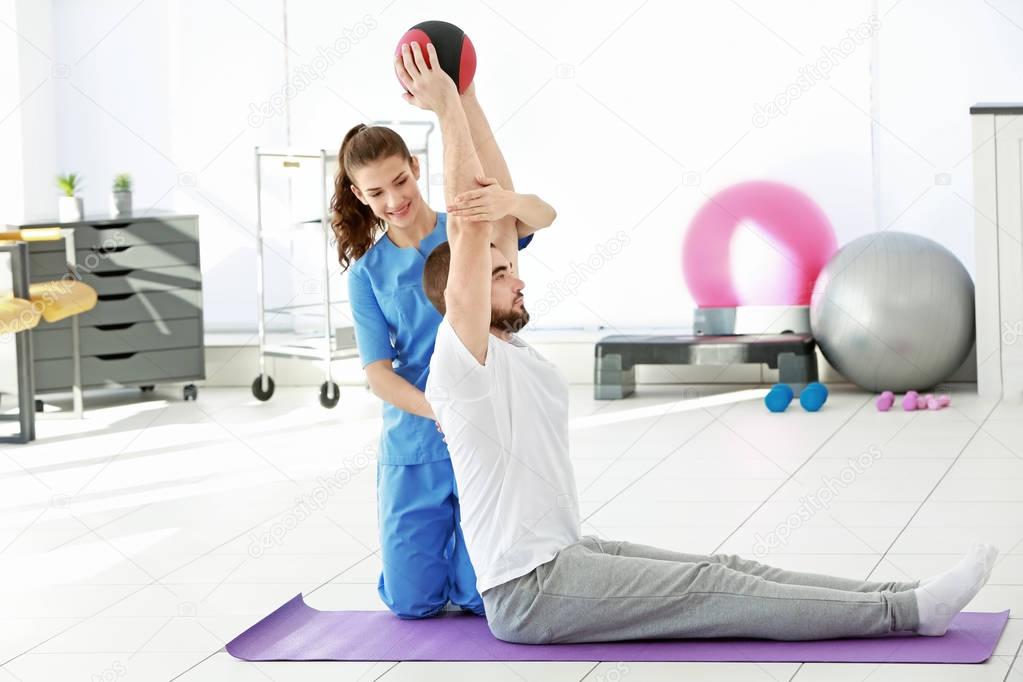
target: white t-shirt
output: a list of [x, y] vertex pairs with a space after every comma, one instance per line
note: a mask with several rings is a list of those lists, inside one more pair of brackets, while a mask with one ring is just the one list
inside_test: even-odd
[[446, 436], [460, 499], [461, 525], [468, 552], [477, 575], [477, 590], [483, 591], [529, 573], [533, 568], [552, 559], [559, 550], [581, 539], [578, 496], [569, 454], [567, 381], [559, 370], [515, 334], [509, 343], [489, 333], [486, 365], [482, 365], [471, 355], [445, 316], [438, 330], [425, 393]]

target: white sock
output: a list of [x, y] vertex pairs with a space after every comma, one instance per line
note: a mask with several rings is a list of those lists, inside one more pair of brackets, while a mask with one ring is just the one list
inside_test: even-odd
[[917, 601], [920, 622], [917, 631], [920, 635], [935, 636], [944, 635], [955, 616], [968, 604], [984, 585], [994, 565], [998, 552], [995, 546], [976, 543], [956, 565], [944, 573], [929, 579], [914, 590]]
[[[984, 578], [985, 584], [989, 578], [996, 561], [998, 550], [994, 548], [994, 555], [985, 554], [986, 568]], [[921, 579], [919, 585], [921, 587], [933, 582], [944, 574], [942, 573]], [[977, 552], [981, 551], [982, 543], [973, 543], [965, 556], [969, 556], [970, 552]]]

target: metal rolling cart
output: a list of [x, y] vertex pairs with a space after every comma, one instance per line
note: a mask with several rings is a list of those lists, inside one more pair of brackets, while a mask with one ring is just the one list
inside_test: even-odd
[[[331, 304], [347, 302], [331, 300], [330, 280], [331, 260], [333, 256], [329, 181], [334, 177], [332, 167], [336, 167], [336, 154], [323, 149], [315, 151], [265, 148], [257, 146], [255, 150], [256, 189], [257, 293], [258, 308], [259, 374], [252, 383], [252, 393], [258, 400], [267, 401], [273, 396], [275, 385], [266, 368], [266, 357], [295, 358], [322, 362], [324, 370], [324, 380], [319, 387], [319, 401], [322, 406], [333, 409], [340, 400], [339, 385], [333, 380], [331, 364], [334, 360], [358, 357], [353, 327], [335, 327], [332, 318]], [[320, 223], [322, 259], [318, 256], [319, 290], [323, 292], [323, 301], [316, 303], [289, 304], [267, 308], [265, 296], [265, 273], [263, 219], [263, 160], [273, 161], [279, 169], [297, 169], [305, 165], [318, 164], [321, 189], [319, 200], [320, 210], [318, 217], [304, 223]], [[322, 317], [319, 334], [313, 336], [300, 336], [286, 343], [267, 343], [266, 313], [295, 315], [302, 314]], [[429, 163], [428, 150], [429, 136], [434, 127], [433, 122], [415, 121], [379, 121], [371, 124], [425, 127], [424, 141], [419, 145], [408, 145], [412, 155], [422, 155], [427, 197], [429, 202]]]

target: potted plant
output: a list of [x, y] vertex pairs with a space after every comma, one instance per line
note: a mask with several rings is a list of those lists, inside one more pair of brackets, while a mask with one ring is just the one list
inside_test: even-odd
[[132, 213], [132, 179], [130, 174], [126, 173], [122, 173], [115, 176], [110, 201], [110, 211], [112, 215], [116, 217]]
[[60, 222], [77, 222], [82, 220], [84, 211], [82, 198], [75, 195], [82, 185], [82, 177], [74, 173], [57, 176], [57, 184], [63, 194], [58, 201], [58, 213]]

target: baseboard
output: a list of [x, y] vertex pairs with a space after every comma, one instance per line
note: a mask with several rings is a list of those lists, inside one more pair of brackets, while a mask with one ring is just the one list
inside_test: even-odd
[[[605, 330], [544, 331], [523, 332], [522, 337], [560, 369], [571, 384], [591, 384], [593, 380], [593, 363], [595, 342], [609, 333]], [[658, 365], [637, 367], [636, 380], [638, 384], [691, 384], [710, 383], [733, 384], [770, 384], [778, 381], [778, 372], [757, 364], [740, 364], [729, 366]], [[226, 337], [222, 335], [207, 335], [205, 386], [250, 386], [259, 373], [258, 348], [247, 341], [252, 335]], [[326, 372], [322, 362], [266, 357], [265, 362], [267, 371], [278, 386], [317, 386], [325, 380]], [[334, 361], [331, 365], [332, 379], [340, 385], [365, 385], [365, 375], [357, 358]], [[948, 383], [976, 383], [976, 358], [974, 349], [961, 367], [948, 379]], [[826, 383], [847, 383], [846, 379], [829, 364], [818, 349], [818, 363], [820, 380]]]

